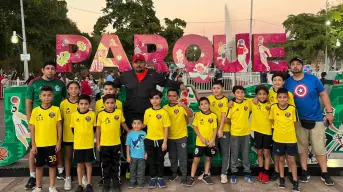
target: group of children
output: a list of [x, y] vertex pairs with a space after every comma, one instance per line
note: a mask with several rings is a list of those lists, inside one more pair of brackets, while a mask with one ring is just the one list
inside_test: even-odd
[[[286, 158], [293, 176], [292, 182], [294, 191], [300, 191], [295, 162], [295, 156], [298, 152], [295, 131], [295, 124], [297, 117], [292, 94], [281, 87], [284, 80], [282, 74], [274, 74], [273, 79], [273, 88], [269, 90], [263, 85], [256, 87], [256, 99], [245, 99], [244, 88], [240, 86], [233, 86], [234, 101], [229, 101], [223, 94], [223, 87], [221, 82], [215, 82], [212, 89], [213, 95], [198, 99], [200, 111], [194, 114], [193, 127], [196, 137], [194, 156], [190, 177], [187, 178], [188, 118], [193, 117], [193, 111], [178, 99], [178, 90], [169, 89], [167, 93], [168, 105], [161, 107], [162, 93], [156, 90], [150, 93], [149, 97], [152, 107], [146, 110], [143, 119], [132, 117], [132, 130], [126, 125], [122, 110], [122, 103], [116, 99], [114, 83], [110, 82], [104, 83], [104, 95], [102, 99], [97, 101], [95, 112], [90, 109], [91, 98], [86, 95], [79, 95], [80, 87], [77, 82], [69, 82], [67, 86], [69, 97], [61, 103], [60, 108], [51, 105], [53, 98], [52, 88], [43, 86], [40, 93], [42, 105], [34, 109], [30, 119], [32, 139], [32, 149], [36, 154], [36, 161], [37, 171], [35, 192], [41, 192], [42, 168], [46, 163], [49, 167], [50, 185], [49, 192], [56, 192], [54, 185], [55, 180], [57, 159], [56, 155], [64, 146], [65, 152], [65, 167], [66, 171], [65, 190], [71, 190], [71, 166], [73, 161], [77, 164], [78, 186], [76, 191], [92, 192], [92, 163], [95, 159], [94, 142], [96, 137], [96, 148], [100, 153], [100, 159], [102, 171], [103, 192], [109, 192], [112, 184], [113, 191], [120, 191], [120, 159], [122, 155], [122, 145], [126, 145], [126, 158], [130, 166], [130, 175], [129, 188], [143, 188], [144, 183], [146, 162], [149, 168], [150, 180], [148, 188], [166, 187], [166, 183], [163, 178], [164, 174], [164, 156], [168, 151], [172, 173], [168, 181], [175, 181], [178, 177], [178, 168], [181, 173], [181, 184], [189, 187], [194, 185], [194, 179], [201, 157], [205, 156], [205, 165], [204, 172], [199, 178], [208, 184], [213, 184], [210, 175], [211, 159], [219, 150], [222, 156], [221, 183], [228, 183], [227, 172], [230, 167], [232, 175], [229, 182], [236, 183], [239, 163], [238, 154], [242, 154], [245, 179], [249, 184], [253, 182], [249, 161], [250, 139], [251, 129], [254, 133], [255, 147], [258, 153], [259, 174], [257, 180], [267, 184], [269, 180], [270, 150], [273, 143], [272, 151], [275, 156], [275, 170], [280, 176], [279, 188], [285, 188], [284, 169], [284, 162]], [[121, 142], [122, 129], [128, 133], [125, 142]], [[252, 116], [250, 127], [249, 122], [250, 112]]]

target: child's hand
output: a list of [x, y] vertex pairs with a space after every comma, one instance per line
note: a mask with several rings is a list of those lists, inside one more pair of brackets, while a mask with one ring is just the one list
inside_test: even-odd
[[217, 134], [218, 138], [222, 138], [223, 136], [223, 131], [222, 130], [218, 130]]
[[31, 153], [36, 154], [37, 154], [37, 147], [36, 146], [32, 146], [31, 151]]
[[61, 149], [61, 143], [57, 143], [55, 150], [57, 152], [59, 152]]
[[164, 142], [163, 141], [162, 147], [162, 151], [166, 151], [167, 149], [167, 144]]
[[215, 146], [215, 141], [214, 140], [210, 140], [208, 143], [208, 147], [212, 147]]
[[232, 100], [229, 100], [228, 104], [228, 108], [232, 108], [234, 103]]
[[147, 160], [148, 158], [147, 152], [144, 156], [144, 159]]
[[100, 144], [97, 144], [97, 150], [100, 152], [101, 147]]
[[256, 106], [258, 103], [258, 99], [256, 97], [252, 99], [252, 101]]
[[128, 154], [127, 158], [127, 162], [130, 163], [132, 162], [130, 161], [132, 161], [130, 156]]
[[207, 141], [202, 137], [200, 137], [200, 139], [203, 144], [207, 145]]

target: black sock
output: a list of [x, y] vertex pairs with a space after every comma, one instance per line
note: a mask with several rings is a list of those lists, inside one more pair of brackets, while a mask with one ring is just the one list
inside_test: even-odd
[[263, 170], [264, 174], [268, 174], [269, 172], [269, 170], [264, 169], [264, 172]]
[[264, 172], [264, 167], [259, 167], [259, 172], [263, 172], [262, 173]]

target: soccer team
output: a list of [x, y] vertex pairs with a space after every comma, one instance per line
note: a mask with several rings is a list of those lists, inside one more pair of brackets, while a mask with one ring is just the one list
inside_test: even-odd
[[[60, 108], [52, 105], [54, 94], [53, 88], [49, 86], [41, 86], [39, 97], [42, 105], [33, 108], [30, 118], [32, 145], [32, 151], [35, 155], [36, 175], [36, 187], [33, 192], [38, 192], [42, 190], [42, 183], [43, 165], [49, 165], [50, 184], [49, 192], [57, 191], [54, 186], [56, 174], [57, 161], [63, 158], [57, 157], [63, 146], [65, 150], [65, 190], [71, 190], [71, 165], [73, 160], [77, 165], [78, 185], [75, 191], [93, 191], [92, 184], [92, 163], [95, 159], [94, 146], [94, 138], [96, 138], [96, 148], [100, 153], [102, 176], [103, 191], [120, 191], [120, 159], [122, 155], [122, 145], [126, 145], [126, 158], [130, 166], [130, 177], [129, 188], [143, 188], [146, 163], [148, 166], [150, 179], [148, 188], [166, 188], [166, 183], [164, 179], [164, 157], [168, 151], [172, 174], [168, 181], [175, 181], [178, 177], [178, 167], [181, 173], [181, 184], [190, 187], [195, 184], [195, 177], [201, 157], [205, 157], [204, 173], [198, 177], [207, 184], [213, 184], [210, 176], [211, 158], [219, 151], [222, 157], [221, 183], [228, 183], [227, 173], [230, 167], [231, 173], [230, 183], [237, 183], [237, 176], [239, 164], [239, 154], [241, 154], [245, 181], [253, 183], [249, 161], [250, 140], [251, 130], [254, 134], [255, 148], [257, 148], [259, 172], [256, 180], [267, 184], [269, 180], [269, 170], [272, 154], [274, 155], [275, 171], [271, 176], [275, 179], [279, 177], [279, 188], [285, 188], [285, 178], [284, 167], [286, 159], [290, 173], [290, 180], [293, 186], [293, 191], [300, 191], [295, 159], [298, 154], [298, 146], [296, 126], [298, 116], [292, 93], [283, 88], [284, 78], [282, 74], [274, 74], [272, 78], [273, 86], [270, 90], [262, 84], [255, 89], [256, 97], [252, 99], [245, 99], [243, 86], [234, 86], [232, 91], [235, 98], [230, 101], [224, 94], [222, 82], [218, 81], [213, 83], [211, 96], [198, 98], [200, 112], [193, 114], [192, 110], [178, 99], [178, 89], [169, 89], [167, 93], [169, 104], [165, 106], [161, 106], [162, 93], [156, 90], [150, 93], [149, 98], [152, 107], [147, 109], [144, 114], [144, 118], [133, 117], [131, 131], [125, 122], [122, 110], [122, 103], [116, 99], [115, 86], [112, 82], [105, 82], [104, 87], [104, 95], [101, 100], [97, 100], [95, 112], [89, 110], [91, 99], [85, 95], [79, 95], [81, 86], [76, 82], [70, 82], [67, 86], [68, 98], [61, 102]], [[187, 151], [188, 121], [190, 117], [194, 117], [192, 124], [196, 136], [194, 156], [190, 175], [187, 179], [187, 163], [188, 155]], [[121, 141], [122, 132], [128, 132], [126, 141]]]

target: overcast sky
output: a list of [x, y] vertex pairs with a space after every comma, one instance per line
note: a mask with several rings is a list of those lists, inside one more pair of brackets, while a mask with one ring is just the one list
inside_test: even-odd
[[[157, 16], [161, 20], [166, 17], [171, 19], [176, 18], [181, 18], [187, 22], [187, 26], [185, 30], [185, 34], [198, 34], [210, 37], [216, 34], [224, 34], [224, 29], [225, 11], [224, 7], [226, 3], [228, 7], [230, 20], [232, 20], [229, 33], [233, 34], [249, 32], [250, 4], [251, 0], [153, 0]], [[308, 13], [316, 13], [325, 7], [325, 0], [254, 0], [253, 13], [253, 19], [258, 20], [253, 22], [253, 33], [270, 32], [283, 32], [282, 22], [291, 14]], [[106, 4], [106, 0], [67, 0], [69, 11], [68, 15], [71, 19], [76, 22], [81, 31], [91, 33], [98, 17], [101, 16], [101, 10]], [[343, 0], [330, 0], [331, 5]], [[93, 12], [82, 11], [77, 9], [89, 10]], [[214, 22], [212, 23], [198, 23], [200, 22]], [[236, 21], [238, 20], [245, 20], [243, 21]]]

